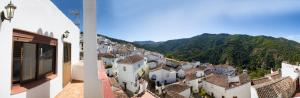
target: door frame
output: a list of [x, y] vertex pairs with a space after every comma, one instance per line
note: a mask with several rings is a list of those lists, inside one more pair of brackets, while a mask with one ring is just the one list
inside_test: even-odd
[[[62, 86], [64, 87], [71, 82], [72, 78], [72, 68], [71, 63], [72, 65], [71, 61], [72, 63], [72, 44], [68, 42], [63, 42], [63, 61], [62, 59], [63, 64], [62, 68], [63, 70], [62, 75], [63, 73], [62, 80]], [[65, 63], [68, 63], [68, 62], [65, 62], [65, 48], [68, 46], [71, 46], [69, 48], [70, 54], [67, 54], [70, 56], [69, 61], [69, 70], [71, 72], [68, 72], [70, 80], [69, 78], [66, 83], [65, 77], [66, 79], [65, 74], [66, 74], [65, 71], [66, 71], [65, 68]], [[65, 46], [66, 44], [67, 46]]]

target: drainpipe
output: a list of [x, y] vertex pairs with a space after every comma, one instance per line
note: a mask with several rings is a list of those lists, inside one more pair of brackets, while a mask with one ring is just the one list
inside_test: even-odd
[[97, 49], [96, 45], [97, 43], [96, 34], [97, 36], [96, 29], [96, 0], [83, 0], [83, 26], [84, 34], [83, 32], [84, 48], [83, 46], [84, 50], [84, 98], [103, 98], [104, 96], [101, 83], [102, 81], [98, 78], [97, 55], [96, 49]]

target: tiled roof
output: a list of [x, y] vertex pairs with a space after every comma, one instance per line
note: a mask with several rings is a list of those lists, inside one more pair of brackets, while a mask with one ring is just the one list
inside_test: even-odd
[[173, 70], [173, 68], [164, 64], [158, 64], [157, 66], [149, 70], [152, 71], [156, 71], [162, 69], [164, 69], [170, 71], [172, 68]]
[[250, 82], [250, 80], [247, 74], [245, 73], [242, 74], [237, 77], [239, 77], [239, 81], [235, 82], [229, 82], [228, 77], [224, 75], [216, 74], [211, 74], [203, 79], [203, 80], [216, 85], [227, 89], [230, 88], [238, 87], [239, 86]]
[[255, 85], [253, 86], [256, 88], [258, 96], [260, 97], [258, 98], [288, 98], [292, 97], [292, 96], [294, 93], [296, 89], [296, 83], [291, 79], [293, 78], [288, 77], [284, 77], [284, 78], [272, 80], [272, 81], [261, 84]]
[[265, 75], [266, 76], [258, 79], [254, 79], [251, 81], [253, 85], [261, 84], [267, 82], [272, 81], [270, 80], [280, 79], [281, 77], [281, 73], [277, 71], [278, 72], [275, 72], [271, 74]]
[[267, 77], [263, 77], [258, 79], [253, 79], [252, 82], [253, 85], [261, 84], [267, 82], [271, 81], [272, 80]]
[[227, 76], [215, 74], [212, 74], [204, 78], [204, 81], [206, 81], [213, 84], [226, 88], [229, 88], [229, 84]]
[[176, 83], [168, 85], [165, 87], [166, 92], [168, 92], [172, 91], [177, 93], [181, 93], [182, 91], [186, 91], [184, 90], [191, 88], [189, 86], [183, 83], [177, 84], [179, 83]]
[[202, 66], [201, 67], [189, 69], [190, 70], [186, 70], [186, 73], [185, 78], [188, 80], [193, 80], [198, 78], [196, 75], [197, 71], [202, 70], [204, 71], [206, 67]]
[[142, 56], [138, 55], [131, 55], [133, 56], [129, 56], [123, 59], [118, 60], [118, 63], [127, 64], [133, 64], [144, 59]]
[[168, 91], [166, 94], [165, 98], [185, 98], [185, 97], [173, 91]]
[[110, 58], [116, 58], [113, 54], [107, 53], [99, 53], [99, 57]]

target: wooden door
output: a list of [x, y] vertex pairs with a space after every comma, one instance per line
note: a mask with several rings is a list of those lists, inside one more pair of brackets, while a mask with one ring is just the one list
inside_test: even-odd
[[63, 65], [63, 87], [67, 85], [71, 80], [71, 44], [69, 43], [64, 43], [64, 49], [63, 62], [64, 60]]

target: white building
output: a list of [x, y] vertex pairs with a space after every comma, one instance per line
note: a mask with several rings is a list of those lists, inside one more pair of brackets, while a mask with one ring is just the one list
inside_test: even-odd
[[199, 91], [200, 86], [202, 79], [203, 77], [204, 79], [205, 73], [205, 67], [197, 67], [199, 68], [195, 68], [185, 71], [185, 77], [184, 82], [185, 80], [186, 84], [192, 88], [192, 93], [198, 93]]
[[139, 81], [145, 72], [146, 71], [144, 71], [147, 66], [146, 65], [147, 59], [139, 55], [131, 55], [133, 56], [129, 56], [123, 59], [119, 59], [117, 62], [118, 67], [118, 71], [117, 78], [120, 85], [127, 90], [128, 90], [134, 93], [137, 93], [139, 89]]
[[294, 94], [299, 85], [299, 69], [300, 67], [296, 65], [292, 65], [285, 62], [282, 63], [281, 71], [279, 71], [269, 74], [264, 77], [258, 79], [252, 80], [251, 93], [251, 98], [289, 98], [293, 97]]
[[225, 75], [212, 74], [204, 78], [202, 82], [202, 86], [210, 96], [212, 96], [216, 98], [250, 98], [250, 90], [251, 84], [250, 80], [246, 74], [245, 73], [238, 76], [232, 77], [223, 76]]
[[154, 52], [150, 52], [145, 55], [145, 56], [148, 60], [149, 61], [155, 61], [159, 63], [157, 64], [165, 64], [166, 62], [166, 58], [165, 60], [164, 55]]
[[111, 53], [112, 51], [112, 46], [109, 44], [100, 44], [99, 43], [98, 48], [99, 53]]
[[[1, 76], [0, 81], [0, 98], [54, 98], [72, 78], [71, 71], [75, 63], [79, 62], [79, 53], [80, 49], [79, 44], [79, 35], [80, 31], [78, 27], [69, 19], [53, 4], [51, 0], [13, 0], [13, 3], [17, 8], [14, 13], [14, 17], [10, 21], [6, 20], [0, 20], [0, 49], [1, 49], [0, 53], [2, 56], [1, 61], [0, 72]], [[11, 0], [0, 0], [0, 10], [3, 11], [6, 17], [5, 6], [8, 5]], [[69, 35], [63, 37], [63, 33], [67, 34], [69, 31]], [[30, 85], [32, 86], [25, 86]]]
[[149, 74], [149, 78], [153, 81], [155, 81], [156, 85], [160, 85], [169, 83], [173, 83], [176, 82], [176, 70], [170, 67], [165, 65], [166, 64], [160, 64], [155, 67], [151, 69], [150, 68]]
[[102, 61], [103, 59], [104, 64], [107, 65], [112, 66], [114, 63], [116, 59], [116, 56], [112, 55], [114, 54], [108, 53], [99, 53], [99, 57], [100, 57]]

